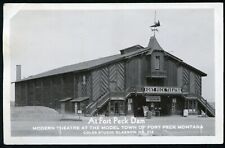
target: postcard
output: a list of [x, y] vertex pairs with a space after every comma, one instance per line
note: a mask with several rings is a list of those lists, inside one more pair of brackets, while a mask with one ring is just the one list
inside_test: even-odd
[[222, 4], [205, 3], [171, 4], [162, 3], [158, 4], [100, 4], [4, 4], [3, 52], [4, 58], [4, 139], [5, 144], [167, 144], [178, 144], [183, 143], [204, 144], [223, 143], [223, 24], [223, 8]]

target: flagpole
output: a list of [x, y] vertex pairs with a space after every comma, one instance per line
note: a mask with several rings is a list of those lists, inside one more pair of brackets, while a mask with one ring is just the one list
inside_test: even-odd
[[156, 14], [157, 16], [156, 11], [155, 9], [154, 18], [154, 22], [152, 26], [149, 27], [153, 27], [151, 29], [153, 32], [155, 38], [155, 31], [158, 31], [157, 28], [158, 27], [160, 26], [160, 22], [158, 22], [160, 21], [156, 22]]
[[155, 24], [156, 20], [156, 9], [155, 11], [154, 22]]
[[[156, 11], [155, 9], [155, 13], [154, 16], [155, 14], [154, 19], [154, 23], [156, 23]], [[156, 29], [155, 31], [156, 27], [154, 27], [154, 36], [155, 38], [155, 33]]]

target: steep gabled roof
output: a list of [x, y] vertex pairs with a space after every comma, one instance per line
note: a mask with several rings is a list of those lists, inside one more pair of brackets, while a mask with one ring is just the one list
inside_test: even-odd
[[184, 62], [184, 61], [177, 57], [165, 51], [164, 51], [166, 56], [167, 56], [173, 59], [178, 62], [183, 66], [193, 70], [194, 71], [196, 71], [198, 73], [202, 76], [207, 76], [207, 74], [190, 65]]
[[156, 36], [152, 36], [150, 39], [148, 46], [150, 48], [153, 50], [163, 50], [163, 49], [160, 45], [155, 37]]
[[200, 74], [202, 76], [207, 76], [207, 74], [203, 72], [188, 64], [184, 62], [184, 61], [177, 57], [171, 54], [166, 51], [164, 51], [162, 47], [159, 44], [159, 43], [155, 37], [156, 36], [152, 36], [150, 39], [148, 46], [149, 50], [150, 49], [148, 53], [147, 54], [147, 55], [151, 55], [153, 51], [161, 51], [165, 53], [165, 55], [175, 60], [180, 63], [180, 64], [193, 70]]
[[200, 76], [207, 76], [207, 74], [199, 70], [188, 64], [184, 62], [183, 61], [183, 60], [163, 50], [163, 49], [160, 45], [155, 37], [156, 36], [152, 36], [150, 39], [148, 46], [149, 50], [150, 49], [148, 53], [147, 54], [147, 55], [151, 55], [153, 51], [161, 51], [165, 53], [165, 55], [170, 57], [180, 63], [180, 64], [193, 70], [200, 74], [202, 75]]
[[[143, 53], [148, 51], [149, 50], [145, 48], [139, 45], [136, 45], [128, 48], [137, 48], [137, 46], [139, 47], [138, 50], [131, 52], [122, 54], [118, 54], [111, 56], [101, 58], [93, 60], [83, 62], [66, 66], [58, 68], [48, 71], [35, 75], [31, 76], [21, 80], [15, 82], [19, 82], [44, 77], [55, 75], [72, 72], [76, 72], [85, 70], [89, 70], [105, 64], [110, 64], [108, 63], [119, 61], [124, 59], [129, 58], [133, 56], [136, 56]], [[143, 48], [141, 50], [140, 46], [141, 47]]]
[[162, 47], [160, 45], [155, 37], [156, 36], [152, 36], [150, 39], [147, 49], [148, 47], [150, 50], [147, 54], [147, 55], [151, 55], [153, 51], [157, 51], [155, 50], [160, 51], [164, 51]]
[[[163, 49], [159, 44], [156, 38], [154, 37], [155, 36], [151, 37], [149, 42], [148, 47], [145, 48], [139, 45], [137, 45], [121, 50], [122, 52], [121, 54], [117, 54], [112, 56], [105, 57], [93, 60], [83, 62], [66, 66], [58, 68], [48, 71], [35, 75], [31, 76], [21, 80], [15, 82], [20, 82], [39, 78], [51, 76], [66, 73], [73, 72], [77, 72], [94, 69], [95, 68], [99, 66], [104, 66], [102, 65], [108, 64], [122, 60], [133, 57], [133, 56], [137, 56], [145, 53], [147, 55], [151, 55], [153, 51], [160, 51], [165, 52], [165, 55], [170, 57], [174, 59], [184, 66], [189, 68], [195, 71], [203, 76], [206, 76], [207, 74], [182, 61], [182, 60], [171, 54], [163, 50]], [[129, 52], [124, 52], [124, 51], [128, 51]]]
[[135, 45], [137, 46], [133, 46], [125, 49], [120, 50], [120, 53], [123, 54], [124, 54], [136, 51], [139, 49], [142, 49], [143, 47], [139, 45]]

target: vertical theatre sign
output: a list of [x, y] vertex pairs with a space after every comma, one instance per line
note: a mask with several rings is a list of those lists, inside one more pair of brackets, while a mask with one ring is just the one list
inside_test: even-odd
[[157, 94], [182, 94], [182, 89], [178, 87], [144, 87], [144, 93]]

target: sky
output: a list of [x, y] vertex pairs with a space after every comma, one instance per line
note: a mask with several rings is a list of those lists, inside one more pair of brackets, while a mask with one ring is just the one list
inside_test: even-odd
[[[149, 26], [153, 24], [154, 20], [154, 9], [110, 10], [85, 10], [26, 10], [18, 11], [10, 20], [10, 36], [9, 41], [11, 68], [11, 80], [15, 81], [16, 76], [15, 69], [18, 64], [22, 64], [22, 78], [23, 78], [59, 67], [115, 54], [119, 54], [119, 50], [138, 44], [145, 47], [147, 46], [150, 38], [153, 34]], [[206, 73], [208, 77], [203, 77], [202, 82], [202, 96], [209, 101], [214, 101], [214, 74], [215, 70], [214, 57], [214, 11], [210, 9], [157, 9], [157, 20], [159, 19], [161, 23], [159, 30], [155, 35], [159, 43], [164, 50], [180, 58], [185, 62]], [[14, 92], [14, 83], [10, 86], [13, 94]], [[14, 93], [11, 99], [14, 100]]]

